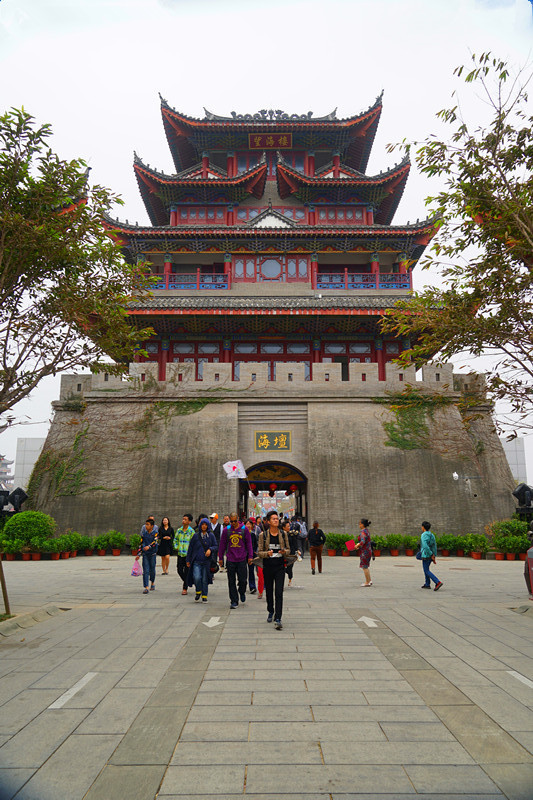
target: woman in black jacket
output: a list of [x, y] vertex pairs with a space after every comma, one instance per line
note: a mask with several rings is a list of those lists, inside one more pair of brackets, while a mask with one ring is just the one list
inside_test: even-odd
[[174, 537], [174, 530], [170, 523], [169, 518], [164, 516], [159, 527], [158, 539], [159, 537], [158, 553], [161, 557], [162, 575], [168, 575], [170, 556], [171, 556]]

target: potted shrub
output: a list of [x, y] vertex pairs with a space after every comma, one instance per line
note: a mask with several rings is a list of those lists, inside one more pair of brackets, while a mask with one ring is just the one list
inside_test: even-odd
[[442, 533], [437, 539], [437, 546], [441, 551], [441, 555], [444, 557], [448, 557], [453, 549], [455, 549], [456, 543], [456, 537], [451, 534]]
[[381, 557], [381, 552], [386, 546], [386, 541], [384, 537], [379, 535], [375, 535], [377, 536], [372, 537], [373, 547], [373, 553], [375, 557]]
[[527, 534], [520, 535], [521, 545], [520, 549], [518, 553], [520, 560], [525, 561], [527, 558], [527, 551], [532, 545]]
[[458, 557], [462, 557], [465, 555], [466, 537], [462, 535], [455, 537], [455, 542], [456, 554]]
[[[140, 546], [141, 542], [141, 536], [138, 534], [132, 534], [129, 539], [129, 543], [131, 550], [132, 555], [134, 556], [138, 555], [138, 550]], [[330, 534], [326, 535], [326, 548], [327, 546], [327, 538]]]
[[336, 533], [327, 533], [326, 536], [326, 542], [325, 542], [328, 555], [331, 557], [336, 556], [337, 544]]
[[120, 556], [122, 549], [126, 543], [126, 536], [122, 533], [115, 530], [112, 530], [107, 533], [109, 545], [112, 550], [112, 554], [115, 556]]
[[403, 544], [405, 551], [406, 556], [413, 556], [418, 547], [419, 537], [412, 535], [405, 535], [403, 538]]
[[3, 538], [7, 541], [14, 539], [20, 542], [20, 546], [18, 552], [22, 552], [24, 560], [31, 560], [31, 540], [39, 536], [43, 541], [54, 536], [56, 525], [53, 518], [41, 512], [35, 511], [24, 511], [12, 515], [6, 522], [3, 529]]
[[390, 534], [386, 536], [386, 545], [389, 549], [391, 556], [399, 556], [399, 547], [401, 546], [403, 538], [401, 534]]
[[23, 544], [21, 540], [13, 538], [9, 538], [11, 539], [4, 540], [3, 548], [5, 555], [6, 561], [14, 561], [17, 553], [21, 552]]
[[495, 560], [500, 560], [500, 561], [505, 559], [505, 547], [506, 535], [499, 533], [497, 533], [492, 536], [492, 543], [495, 553]]
[[78, 532], [74, 531], [75, 532], [69, 532], [71, 551], [71, 557], [76, 557], [79, 549], [81, 551], [81, 542], [82, 536]]
[[93, 540], [91, 536], [85, 535], [80, 535], [79, 548], [80, 551], [84, 551], [86, 556], [92, 556], [94, 548], [93, 545]]
[[97, 554], [100, 556], [105, 556], [106, 552], [109, 545], [108, 538], [107, 534], [101, 534], [94, 538], [94, 545], [97, 550]]
[[506, 559], [510, 561], [515, 561], [516, 557], [522, 550], [524, 546], [524, 541], [520, 535], [508, 535], [505, 539], [505, 545]]
[[31, 559], [37, 561], [41, 559], [41, 554], [43, 545], [45, 540], [40, 536], [36, 536], [31, 539], [30, 543], [31, 553]]
[[58, 560], [60, 556], [59, 549], [60, 549], [60, 545], [57, 538], [50, 538], [44, 542], [43, 547], [43, 552], [49, 553], [52, 560]]
[[467, 546], [470, 553], [471, 557], [478, 560], [482, 558], [483, 554], [485, 554], [488, 548], [488, 541], [484, 534], [471, 533], [467, 535], [468, 544]]
[[60, 557], [63, 559], [68, 559], [70, 556], [70, 538], [66, 533], [56, 538], [56, 541], [59, 549]]

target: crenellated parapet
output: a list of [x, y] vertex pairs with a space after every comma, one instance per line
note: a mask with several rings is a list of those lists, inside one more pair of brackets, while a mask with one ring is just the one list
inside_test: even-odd
[[410, 385], [424, 391], [454, 395], [469, 392], [483, 393], [483, 378], [474, 373], [467, 375], [453, 375], [453, 365], [425, 366], [417, 376], [414, 368], [401, 368], [392, 363], [386, 364], [384, 381], [379, 380], [377, 363], [352, 363], [348, 365], [348, 375], [343, 374], [342, 365], [337, 363], [313, 363], [312, 379], [306, 380], [304, 363], [281, 363], [276, 366], [276, 380], [269, 380], [267, 363], [247, 362], [241, 364], [238, 379], [233, 376], [233, 365], [226, 363], [204, 363], [201, 381], [197, 377], [195, 363], [173, 363], [167, 365], [166, 380], [158, 381], [159, 370], [156, 362], [130, 364], [129, 375], [122, 378], [104, 373], [93, 375], [66, 375], [62, 377], [60, 401], [64, 402], [74, 397], [82, 397], [86, 400], [145, 396], [182, 397], [218, 393], [221, 399], [236, 399], [240, 397], [289, 398], [305, 396], [310, 400], [317, 398], [366, 398], [400, 392]]

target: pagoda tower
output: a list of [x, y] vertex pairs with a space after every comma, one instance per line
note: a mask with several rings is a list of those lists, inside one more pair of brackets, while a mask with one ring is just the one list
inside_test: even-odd
[[[107, 219], [109, 231], [121, 244], [127, 259], [148, 265], [156, 277], [152, 295], [128, 306], [132, 324], [155, 331], [152, 338], [141, 342], [127, 382], [109, 375], [64, 376], [53, 424], [28, 492], [34, 505], [52, 514], [60, 523], [90, 533], [109, 527], [133, 531], [148, 513], [180, 519], [183, 513], [257, 512], [276, 502], [285, 511], [287, 506], [329, 530], [352, 532], [354, 515], [370, 517], [383, 533], [419, 530], [421, 508], [437, 531], [483, 530], [483, 524], [511, 513], [513, 481], [486, 405], [464, 426], [458, 401], [477, 381], [455, 378], [451, 366], [426, 367], [421, 377], [392, 363], [410, 342], [381, 335], [380, 322], [387, 310], [411, 291], [413, 270], [436, 229], [432, 221], [403, 225], [392, 224], [411, 168], [407, 159], [377, 176], [365, 174], [382, 109], [381, 96], [367, 111], [345, 119], [269, 110], [223, 117], [206, 111], [203, 120], [186, 116], [161, 99], [162, 120], [176, 173], [158, 172], [135, 155], [133, 167], [151, 225], [142, 226]], [[451, 405], [411, 418], [407, 430], [388, 400], [412, 385], [414, 391], [447, 394]], [[227, 481], [221, 464], [239, 458], [244, 462], [248, 480]], [[52, 466], [59, 459], [72, 467], [58, 488]], [[468, 475], [469, 483], [453, 481], [452, 472]]]

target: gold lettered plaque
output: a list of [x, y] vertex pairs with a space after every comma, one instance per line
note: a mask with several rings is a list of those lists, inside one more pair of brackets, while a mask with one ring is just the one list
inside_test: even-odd
[[249, 134], [249, 149], [281, 149], [292, 148], [292, 133], [285, 134], [287, 133], [271, 132], [273, 133], [261, 133]]
[[290, 431], [255, 431], [255, 443], [254, 448], [255, 452], [262, 452], [281, 451], [290, 452], [292, 444]]

